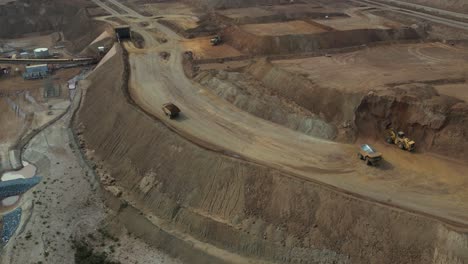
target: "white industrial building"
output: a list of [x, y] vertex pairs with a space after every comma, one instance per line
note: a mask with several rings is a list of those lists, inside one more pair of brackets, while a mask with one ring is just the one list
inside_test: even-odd
[[34, 50], [34, 54], [35, 58], [46, 58], [50, 56], [49, 49], [47, 48], [38, 48]]

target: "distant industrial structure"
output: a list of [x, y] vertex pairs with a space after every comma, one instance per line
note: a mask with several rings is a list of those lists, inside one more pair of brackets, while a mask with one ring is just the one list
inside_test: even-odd
[[49, 49], [47, 48], [36, 48], [38, 49], [34, 49], [34, 57], [39, 59], [46, 58], [50, 57]]
[[25, 71], [23, 74], [23, 78], [27, 80], [37, 79], [41, 79], [47, 77], [49, 74], [49, 69], [47, 64], [42, 64], [38, 65], [25, 66]]
[[21, 52], [20, 55], [21, 58], [28, 59], [31, 57], [30, 53], [26, 52]]

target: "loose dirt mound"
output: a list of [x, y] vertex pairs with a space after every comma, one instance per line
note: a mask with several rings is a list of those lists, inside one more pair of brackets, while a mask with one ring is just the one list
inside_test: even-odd
[[374, 42], [383, 42], [403, 40], [416, 39], [421, 38], [413, 28], [389, 29], [361, 29], [342, 31], [331, 31], [314, 34], [303, 34], [271, 36], [257, 35], [250, 33], [237, 26], [232, 26], [227, 28], [223, 32], [223, 37], [225, 42], [242, 51], [249, 54], [275, 54], [298, 53], [311, 52], [323, 49], [334, 49], [362, 45]]
[[[197, 78], [202, 84], [212, 88], [217, 94], [241, 108], [258, 116], [314, 136], [348, 142], [354, 142], [357, 137], [383, 140], [386, 127], [390, 126], [404, 131], [416, 141], [419, 149], [449, 156], [460, 159], [466, 159], [468, 146], [467, 142], [468, 128], [468, 104], [460, 99], [444, 95], [439, 95], [432, 86], [422, 84], [402, 85], [391, 87], [375, 87], [374, 92], [358, 91], [344, 91], [319, 85], [301, 74], [286, 71], [266, 60], [260, 60], [244, 69], [242, 74], [222, 73], [214, 77], [203, 75]], [[277, 106], [281, 105], [277, 101], [289, 102], [280, 109], [290, 109], [282, 114], [283, 119], [277, 117]], [[256, 93], [263, 94], [273, 93], [275, 99], [267, 100], [267, 96], [263, 96], [262, 100], [257, 99]], [[316, 121], [310, 123], [305, 119], [300, 118], [308, 116]], [[249, 80], [249, 76], [253, 76], [258, 82]], [[293, 114], [294, 118], [285, 118], [289, 114]], [[294, 104], [296, 108], [287, 108]]]
[[467, 103], [449, 96], [439, 95], [435, 89], [428, 85], [419, 85], [403, 85], [369, 94], [365, 96], [358, 108], [356, 114], [356, 124], [360, 135], [364, 137], [383, 138], [385, 127], [389, 125], [404, 131], [414, 139], [416, 140], [419, 148], [445, 155], [458, 158], [466, 159], [468, 152], [468, 105]]
[[[172, 229], [181, 231], [197, 239], [242, 255], [276, 261], [280, 263], [454, 263], [460, 264], [467, 260], [463, 253], [467, 251], [468, 236], [449, 230], [437, 222], [355, 199], [270, 169], [220, 155], [194, 145], [169, 130], [159, 122], [150, 118], [128, 103], [121, 88], [123, 81], [114, 77], [124, 75], [122, 56], [116, 56], [108, 61], [91, 76], [92, 84], [87, 93], [79, 112], [76, 125], [83, 140], [82, 146], [88, 149], [88, 157], [93, 159], [100, 174], [109, 176], [114, 180], [106, 182], [119, 191], [115, 193], [132, 201], [132, 206], [158, 217], [158, 221], [168, 224]], [[180, 244], [163, 242], [152, 236], [152, 242], [174, 253]], [[193, 263], [205, 263], [192, 252], [196, 247], [192, 247], [188, 262]], [[149, 232], [153, 227], [145, 225]], [[135, 210], [135, 218], [140, 214]]]

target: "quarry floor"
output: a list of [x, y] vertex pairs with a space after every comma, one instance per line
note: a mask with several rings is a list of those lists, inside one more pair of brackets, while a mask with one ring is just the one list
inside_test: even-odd
[[[377, 148], [385, 153], [386, 162], [379, 168], [369, 168], [356, 158], [357, 145], [340, 144], [313, 138], [250, 115], [233, 106], [185, 77], [181, 62], [185, 45], [181, 45], [182, 38], [168, 28], [156, 23], [150, 23], [150, 27], [142, 28], [135, 25], [135, 30], [145, 38], [145, 49], [137, 49], [130, 43], [123, 44], [129, 52], [130, 74], [130, 94], [133, 100], [148, 113], [164, 122], [167, 126], [194, 143], [229, 156], [242, 159], [281, 170], [302, 179], [323, 184], [327, 187], [393, 207], [407, 210], [464, 226], [468, 223], [468, 206], [465, 202], [468, 196], [465, 172], [468, 168], [467, 164], [443, 159], [423, 153], [413, 154], [402, 152], [393, 146], [376, 143]], [[386, 56], [377, 48], [329, 57], [280, 62], [284, 67], [299, 71], [306, 69], [307, 73], [322, 77], [320, 70], [337, 73], [329, 70], [335, 66], [339, 69], [345, 83], [349, 81], [354, 89], [364, 89], [393, 80], [404, 82], [423, 75], [433, 78], [456, 78], [464, 73], [466, 49], [437, 44], [420, 44], [412, 46], [391, 46], [392, 56]], [[181, 117], [176, 120], [168, 120], [160, 109], [161, 104], [172, 101], [182, 109]], [[395, 76], [385, 76], [386, 67], [398, 68], [398, 62], [388, 65], [387, 61], [391, 61], [398, 58], [415, 67], [409, 71], [394, 71]], [[135, 17], [127, 22], [151, 20], [133, 11], [129, 11], [117, 1], [109, 0], [116, 6]], [[168, 42], [160, 45], [153, 31], [164, 34]], [[172, 55], [166, 61], [158, 54], [164, 50]], [[439, 68], [432, 69], [433, 62], [442, 63]], [[373, 64], [365, 63], [368, 57], [374, 58]], [[121, 15], [108, 6], [105, 10]], [[312, 71], [319, 67], [317, 74]], [[449, 71], [456, 74], [447, 76]], [[308, 66], [318, 64], [322, 67]]]
[[467, 95], [468, 89], [458, 89], [456, 93], [450, 92], [450, 83], [464, 84], [468, 65], [468, 48], [466, 44], [451, 45], [438, 42], [433, 43], [401, 44], [367, 48], [353, 52], [334, 54], [329, 57], [323, 56], [310, 58], [274, 61], [274, 64], [294, 74], [301, 74], [321, 86], [347, 92], [369, 91], [398, 84], [406, 84], [415, 82], [424, 83], [438, 83], [435, 88], [440, 88], [439, 92], [443, 94], [450, 94], [463, 100]]

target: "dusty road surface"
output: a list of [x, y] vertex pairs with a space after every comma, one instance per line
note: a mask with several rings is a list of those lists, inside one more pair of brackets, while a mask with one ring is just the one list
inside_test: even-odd
[[[146, 49], [135, 49], [131, 43], [124, 44], [129, 52], [130, 74], [130, 94], [134, 101], [148, 113], [161, 120], [172, 129], [193, 142], [207, 148], [223, 153], [232, 157], [244, 159], [283, 171], [308, 181], [313, 181], [355, 196], [376, 201], [387, 205], [404, 209], [444, 221], [463, 228], [468, 224], [468, 191], [467, 193], [468, 179], [465, 177], [468, 165], [421, 154], [414, 155], [407, 153], [402, 154], [395, 148], [381, 146], [388, 155], [388, 160], [379, 168], [368, 167], [356, 159], [356, 146], [330, 142], [310, 137], [245, 113], [186, 78], [182, 66], [183, 50], [180, 37], [165, 27], [154, 23], [151, 25], [161, 33], [166, 34], [167, 43], [159, 44], [151, 32], [135, 25], [134, 29], [145, 38]], [[183, 111], [178, 120], [167, 119], [161, 109], [162, 103], [173, 102]], [[171, 55], [167, 61], [159, 56], [160, 51], [170, 52]], [[136, 15], [134, 10], [127, 13], [140, 19], [145, 17]], [[109, 0], [120, 8], [123, 5], [114, 0]], [[427, 159], [431, 159], [431, 166], [427, 166]], [[106, 10], [113, 9], [108, 6]]]

